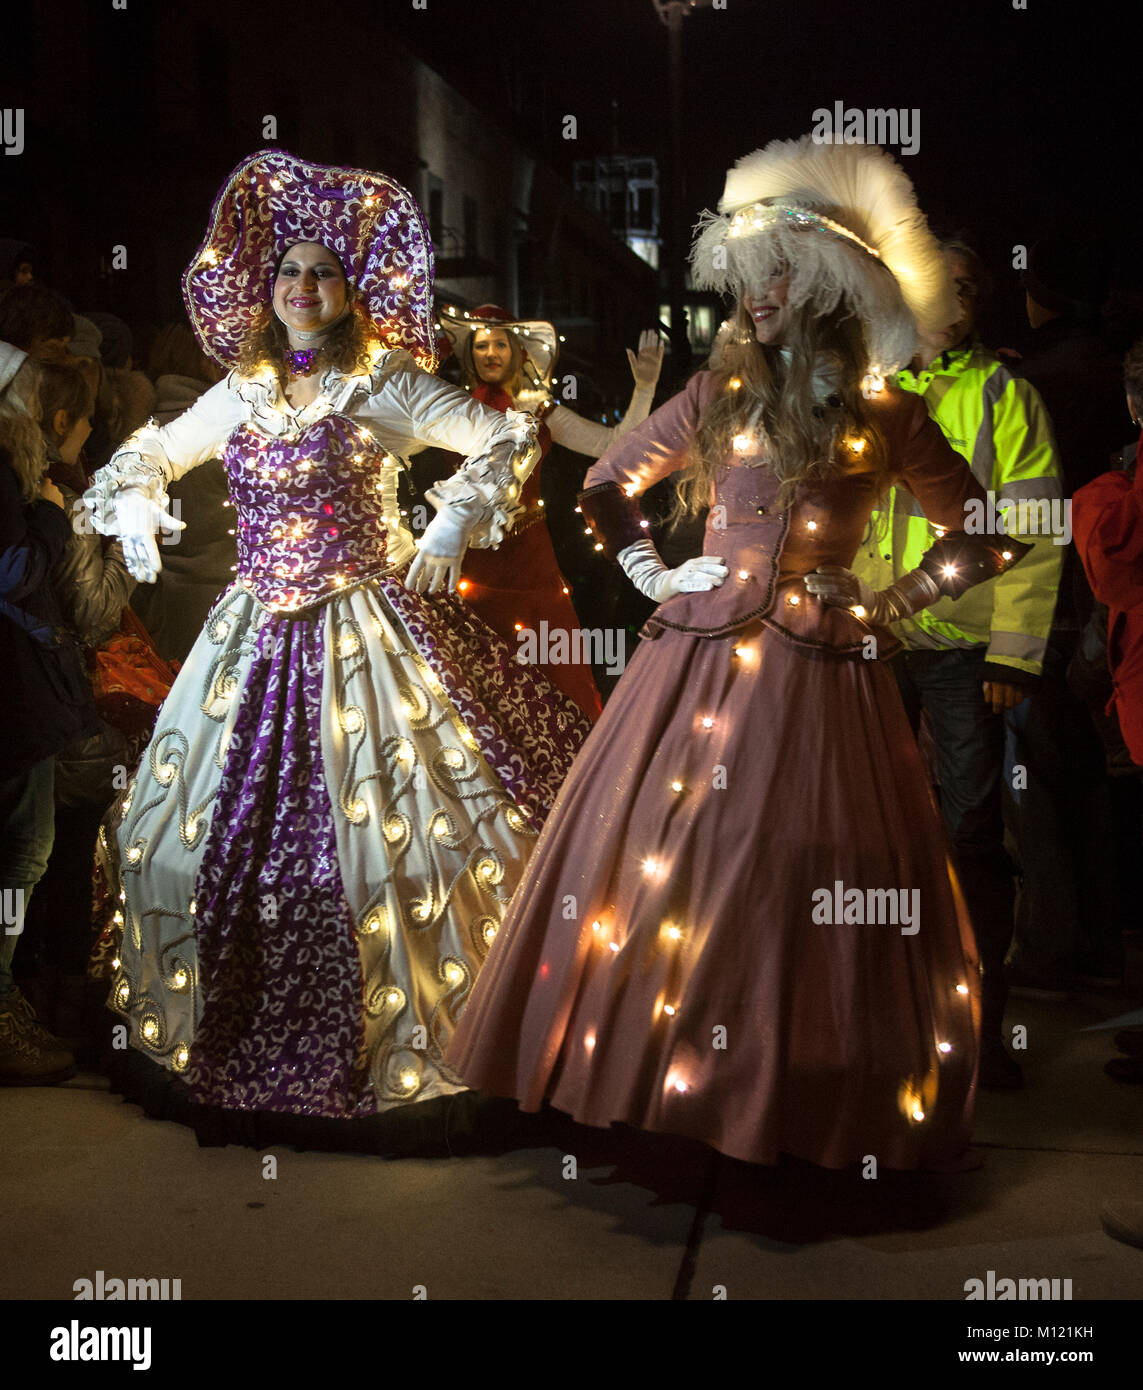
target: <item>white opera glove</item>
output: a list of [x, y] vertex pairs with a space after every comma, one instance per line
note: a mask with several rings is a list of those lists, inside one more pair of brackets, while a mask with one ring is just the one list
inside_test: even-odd
[[405, 577], [405, 587], [416, 592], [434, 594], [446, 586], [449, 593], [456, 593], [463, 558], [474, 524], [467, 521], [459, 507], [447, 506], [440, 509], [417, 542], [417, 552]]
[[805, 576], [804, 580], [807, 591], [828, 605], [850, 608], [859, 617], [874, 626], [887, 626], [908, 617], [940, 598], [940, 590], [931, 576], [921, 569], [913, 570], [884, 590], [874, 591], [852, 571], [840, 566], [825, 565]]
[[637, 356], [630, 348], [626, 350], [636, 388], [653, 391], [658, 381], [664, 354], [664, 346], [660, 341], [658, 332], [654, 330], [644, 330], [640, 336]]
[[162, 566], [155, 540], [156, 531], [161, 530], [165, 533], [185, 529], [186, 523], [172, 515], [143, 488], [129, 487], [119, 490], [113, 498], [117, 532], [121, 540], [124, 561], [128, 570], [135, 579], [147, 583], [154, 583]]
[[659, 604], [675, 594], [707, 591], [721, 586], [729, 572], [720, 557], [703, 555], [691, 558], [675, 569], [667, 569], [650, 539], [645, 539], [630, 545], [618, 554], [617, 559], [634, 586], [654, 602]]

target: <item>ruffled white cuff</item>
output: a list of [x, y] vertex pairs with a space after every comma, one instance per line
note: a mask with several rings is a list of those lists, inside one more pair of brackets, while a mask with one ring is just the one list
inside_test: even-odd
[[[471, 459], [451, 476], [435, 484], [425, 495], [438, 510], [449, 508], [470, 531], [468, 545], [477, 548], [497, 548], [522, 510], [519, 499], [523, 485], [540, 458], [542, 453], [537, 438], [538, 422], [525, 412], [511, 410], [506, 413], [515, 447], [507, 463], [498, 455], [484, 454]], [[505, 442], [502, 433], [496, 443]]]
[[82, 501], [90, 515], [93, 528], [98, 533], [110, 536], [119, 534], [115, 508], [116, 497], [126, 488], [139, 488], [166, 510], [170, 506], [166, 487], [167, 477], [162, 468], [136, 451], [123, 450], [116, 453], [108, 463], [94, 475], [91, 487], [83, 494]]

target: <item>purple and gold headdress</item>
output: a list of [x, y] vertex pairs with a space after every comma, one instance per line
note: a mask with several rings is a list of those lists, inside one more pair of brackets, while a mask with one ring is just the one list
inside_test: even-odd
[[320, 244], [336, 254], [383, 346], [408, 350], [423, 369], [434, 371], [437, 359], [433, 309], [433, 250], [421, 211], [411, 194], [393, 179], [374, 172], [306, 163], [284, 151], [266, 149], [247, 158], [230, 174], [214, 203], [207, 234], [183, 276], [183, 295], [193, 330], [203, 351], [224, 366], [235, 366], [242, 343], [260, 310], [271, 301], [275, 266], [287, 248], [302, 241]]

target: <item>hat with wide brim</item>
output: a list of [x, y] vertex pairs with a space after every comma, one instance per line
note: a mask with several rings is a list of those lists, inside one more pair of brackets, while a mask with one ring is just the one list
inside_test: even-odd
[[393, 179], [375, 172], [307, 163], [284, 151], [265, 149], [245, 160], [230, 174], [214, 202], [207, 234], [183, 276], [183, 295], [194, 333], [205, 353], [224, 366], [235, 366], [243, 341], [263, 308], [271, 302], [276, 264], [288, 248], [299, 243], [319, 243], [337, 256], [383, 346], [408, 350], [423, 368], [434, 371], [437, 358], [433, 311], [433, 251], [424, 218], [413, 196]]
[[762, 289], [780, 266], [789, 276], [788, 303], [795, 309], [808, 302], [816, 314], [831, 313], [844, 299], [862, 323], [872, 371], [888, 373], [906, 364], [915, 352], [919, 329], [937, 331], [956, 321], [960, 312], [943, 255], [917, 204], [911, 181], [894, 159], [876, 146], [817, 143], [811, 135], [796, 140], [774, 141], [742, 159], [728, 173], [718, 213], [705, 212], [697, 227], [691, 258], [694, 287], [738, 296]]
[[482, 328], [501, 327], [514, 334], [520, 343], [525, 361], [525, 376], [532, 376], [531, 387], [536, 390], [546, 390], [554, 372], [559, 350], [559, 337], [551, 322], [515, 319], [498, 305], [484, 304], [470, 311], [448, 305], [439, 314], [440, 326], [456, 355], [469, 335]]

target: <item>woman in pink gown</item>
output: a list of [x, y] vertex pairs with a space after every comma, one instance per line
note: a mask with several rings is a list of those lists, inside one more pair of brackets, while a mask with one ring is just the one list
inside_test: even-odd
[[[736, 293], [738, 330], [717, 371], [702, 372], [590, 469], [580, 504], [597, 537], [643, 592], [660, 602], [641, 643], [562, 788], [447, 1055], [468, 1084], [536, 1111], [545, 1099], [584, 1124], [625, 1124], [698, 1139], [737, 1159], [770, 1164], [786, 1153], [834, 1168], [873, 1158], [890, 1169], [963, 1163], [975, 1092], [980, 977], [970, 923], [950, 868], [935, 805], [886, 659], [898, 648], [886, 625], [1015, 562], [1023, 548], [1003, 538], [964, 535], [966, 502], [984, 495], [917, 398], [880, 388], [879, 377], [910, 357], [917, 321], [945, 322], [951, 306], [936, 251], [902, 171], [876, 148], [814, 146], [809, 140], [776, 143], [738, 163], [694, 250], [696, 282]], [[878, 497], [891, 482], [905, 487], [946, 535], [912, 574], [882, 593], [868, 593], [848, 570]], [[634, 495], [678, 471], [683, 501], [710, 506], [702, 556], [667, 571], [643, 530]]]

